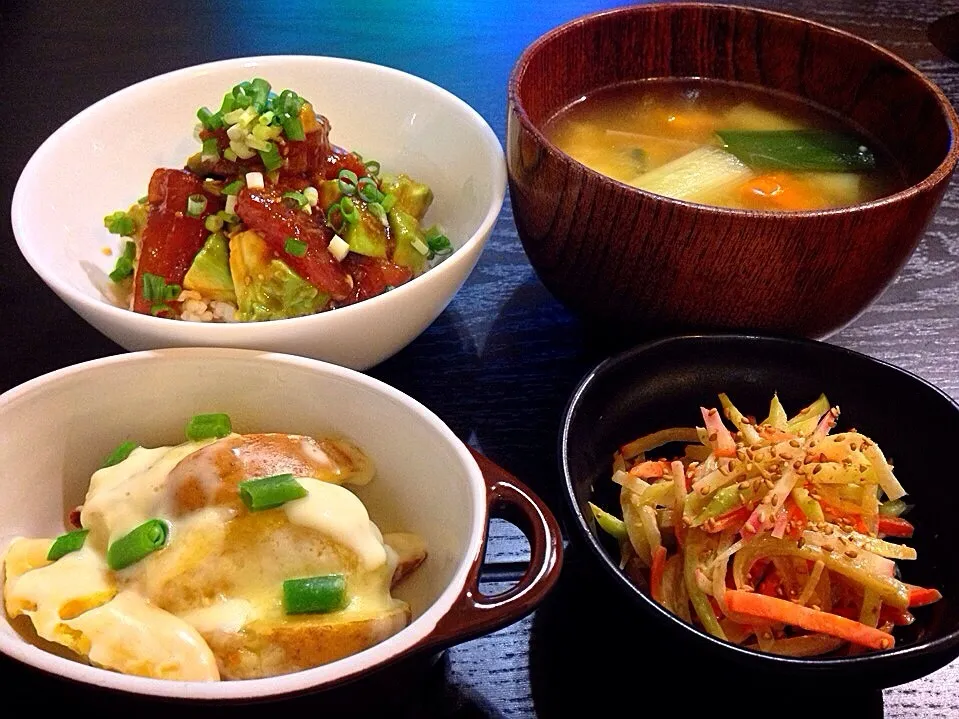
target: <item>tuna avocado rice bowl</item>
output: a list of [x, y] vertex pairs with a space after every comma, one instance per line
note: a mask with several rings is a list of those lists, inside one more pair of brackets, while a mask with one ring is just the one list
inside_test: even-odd
[[151, 177], [147, 194], [128, 209], [105, 216], [104, 226], [122, 241], [111, 277], [119, 303], [135, 312], [173, 319], [207, 322], [260, 321], [314, 314], [362, 301], [412, 280], [453, 251], [451, 243], [438, 226], [425, 227], [424, 218], [434, 198], [431, 188], [403, 174], [391, 175], [381, 171], [380, 163], [330, 143], [330, 122], [291, 89], [275, 94], [267, 81], [257, 78], [234, 86], [215, 113], [204, 106], [197, 111], [200, 151], [189, 158], [184, 169], [158, 168]]

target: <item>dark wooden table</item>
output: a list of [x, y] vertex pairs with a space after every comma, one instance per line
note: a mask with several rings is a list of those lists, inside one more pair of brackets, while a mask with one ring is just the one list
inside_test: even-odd
[[[306, 0], [149, 3], [109, 0], [4, 0], [0, 5], [0, 83], [5, 133], [0, 159], [0, 390], [66, 365], [123, 351], [76, 317], [38, 279], [19, 255], [9, 224], [10, 201], [18, 174], [35, 148], [69, 117], [107, 94], [150, 76], [197, 63], [237, 56], [296, 53], [352, 57], [400, 68], [442, 85], [476, 108], [503, 139], [505, 128], [505, 88], [509, 70], [524, 46], [547, 29], [585, 12], [618, 4], [602, 0], [397, 2], [310, 2]], [[587, 369], [614, 349], [561, 307], [538, 282], [521, 249], [507, 203], [476, 271], [440, 318], [407, 349], [370, 372], [433, 408], [460, 436], [529, 483], [561, 514], [554, 454], [559, 417], [569, 392]], [[669, 705], [695, 707], [697, 697], [715, 707], [743, 707], [728, 688], [695, 682], [708, 691], [689, 697], [681, 670], [666, 678], [653, 669], [666, 649], [622, 608], [609, 606], [574, 547], [559, 589], [534, 616], [496, 633], [451, 649], [438, 663], [396, 678], [396, 687], [378, 698], [345, 695], [345, 706], [397, 716], [567, 716], [585, 699], [592, 715], [618, 708], [625, 697], [635, 702], [636, 713]], [[959, 192], [952, 188], [907, 268], [877, 303], [831, 341], [898, 364], [959, 397]], [[761, 4], [813, 17], [873, 39], [914, 63], [959, 104], [959, 63], [959, 27], [959, 0], [791, 0]], [[771, 688], [773, 712], [828, 716], [959, 717], [959, 662], [920, 681], [879, 692], [843, 692], [841, 696], [820, 696], [812, 689]], [[152, 709], [143, 701], [122, 702], [37, 675], [3, 659], [0, 670], [5, 705], [39, 698], [58, 714], [83, 707], [104, 716]], [[517, 577], [527, 554], [525, 539], [508, 524], [495, 524], [488, 553], [490, 590]], [[294, 710], [324, 712], [326, 697], [303, 700]], [[97, 202], [96, 187], [68, 188]]]

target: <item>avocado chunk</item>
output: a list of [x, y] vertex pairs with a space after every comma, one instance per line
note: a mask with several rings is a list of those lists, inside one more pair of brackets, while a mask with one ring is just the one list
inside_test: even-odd
[[358, 215], [357, 223], [348, 223], [343, 232], [343, 238], [349, 245], [352, 252], [370, 257], [385, 258], [387, 253], [387, 239], [386, 228], [380, 219], [375, 216], [361, 203], [355, 203]]
[[339, 201], [342, 197], [337, 180], [326, 180], [316, 185], [318, 196], [317, 209], [326, 212], [330, 206]]
[[236, 317], [242, 321], [256, 321], [286, 318], [316, 313], [329, 302], [329, 295], [323, 293], [296, 273], [284, 262], [276, 257], [272, 250], [256, 231], [246, 230], [233, 236], [230, 242], [230, 268], [235, 279], [238, 310]]
[[403, 211], [418, 221], [422, 220], [433, 200], [433, 193], [427, 185], [417, 182], [403, 173], [395, 177], [383, 177], [381, 189], [384, 194], [392, 194], [396, 199], [393, 207]]
[[227, 302], [237, 302], [231, 273], [227, 240], [222, 233], [214, 233], [209, 236], [195, 257], [183, 281], [183, 288], [198, 292], [205, 297]]
[[404, 211], [395, 206], [388, 214], [391, 233], [395, 241], [393, 260], [394, 264], [408, 268], [416, 276], [425, 271], [427, 264], [427, 257], [415, 248], [417, 244], [422, 247], [427, 247], [424, 234], [415, 218]]

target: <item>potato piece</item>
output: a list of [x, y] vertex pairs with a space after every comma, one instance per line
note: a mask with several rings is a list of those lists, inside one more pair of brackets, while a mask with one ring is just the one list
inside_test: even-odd
[[391, 584], [394, 587], [421, 565], [427, 556], [427, 549], [425, 541], [418, 534], [399, 532], [384, 534], [383, 540], [397, 555], [397, 564], [392, 577]]
[[317, 440], [306, 436], [269, 433], [229, 436], [194, 452], [184, 459], [170, 472], [168, 485], [178, 514], [186, 514], [211, 505], [240, 507], [236, 486], [242, 481], [265, 476], [288, 473], [301, 477], [310, 477], [337, 484], [366, 484], [373, 476], [372, 464], [360, 450], [345, 440]]
[[252, 679], [299, 671], [331, 662], [366, 649], [386, 639], [406, 627], [411, 618], [410, 607], [403, 602], [396, 601], [391, 609], [382, 612], [366, 613], [345, 611], [326, 615], [306, 615], [273, 621], [255, 621], [247, 624], [239, 633], [216, 631], [203, 634], [217, 659], [221, 677], [225, 679]]

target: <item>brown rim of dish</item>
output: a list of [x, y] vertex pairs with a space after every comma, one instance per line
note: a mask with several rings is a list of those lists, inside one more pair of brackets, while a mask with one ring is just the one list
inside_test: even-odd
[[[689, 2], [665, 3], [661, 2], [598, 11], [575, 18], [545, 33], [532, 42], [521, 54], [511, 71], [508, 83], [508, 106], [515, 109], [518, 119], [549, 152], [568, 165], [575, 165], [591, 175], [639, 194], [706, 212], [752, 216], [773, 216], [789, 218], [838, 214], [862, 211], [887, 204], [928, 191], [945, 180], [959, 161], [959, 118], [951, 103], [940, 88], [914, 66], [899, 56], [871, 41], [847, 31], [812, 20], [782, 12], [737, 5]], [[939, 165], [925, 178], [895, 193], [866, 202], [834, 208], [811, 210], [752, 210], [697, 203], [661, 195], [637, 188], [598, 172], [579, 162], [553, 144], [531, 120], [519, 99], [518, 87], [533, 55], [544, 45], [580, 26], [585, 25], [600, 17], [667, 10], [708, 9], [720, 11], [744, 12], [778, 18], [818, 28], [831, 35], [843, 37], [866, 46], [919, 80], [926, 89], [936, 98], [938, 107], [950, 129], [950, 140], [947, 153]]]

